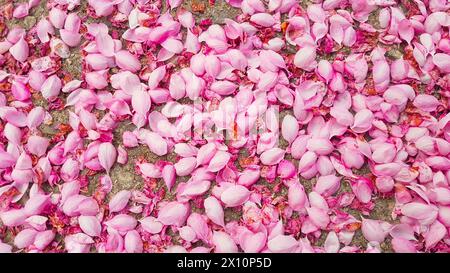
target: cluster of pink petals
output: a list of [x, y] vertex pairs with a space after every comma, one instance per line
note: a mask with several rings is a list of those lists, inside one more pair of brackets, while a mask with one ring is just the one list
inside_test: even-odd
[[[381, 244], [388, 238], [395, 252], [450, 252], [450, 34], [450, 4], [445, 0], [316, 0], [303, 9], [296, 0], [228, 0], [228, 4], [240, 10], [238, 17], [225, 19], [222, 24], [213, 24], [210, 19], [197, 19], [176, 0], [90, 0], [83, 16], [79, 0], [54, 0], [47, 3], [48, 15], [29, 30], [19, 28], [9, 29], [0, 42], [0, 252], [381, 252]], [[155, 163], [141, 158], [132, 163], [145, 182], [143, 190], [123, 190], [114, 194], [110, 173], [116, 164], [128, 164], [128, 150], [144, 145], [159, 158]], [[41, 125], [52, 123], [51, 111], [68, 112], [68, 126], [59, 134], [50, 138], [40, 131]], [[31, 1], [4, 8], [2, 20], [23, 19], [41, 1]], [[74, 79], [61, 65], [74, 51], [82, 52], [82, 79]], [[378, 201], [393, 199], [396, 205], [387, 209], [392, 221], [379, 220], [371, 214]], [[353, 238], [360, 230], [367, 242], [366, 246], [354, 245]], [[114, 134], [119, 123], [128, 123], [132, 129], [120, 135]], [[36, 96], [48, 101], [45, 106], [34, 105]], [[405, 52], [402, 57], [389, 55], [392, 48]], [[162, 158], [168, 154], [176, 155], [174, 163]], [[313, 181], [312, 189], [304, 189], [305, 180]], [[326, 238], [322, 247], [316, 243], [323, 234]], [[344, 183], [349, 183], [351, 190], [342, 190]], [[100, 174], [98, 182], [91, 177], [94, 173]]]

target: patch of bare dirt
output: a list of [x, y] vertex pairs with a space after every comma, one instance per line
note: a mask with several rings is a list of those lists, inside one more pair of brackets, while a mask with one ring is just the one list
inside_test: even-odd
[[210, 4], [208, 0], [189, 0], [183, 2], [182, 7], [192, 12], [195, 18], [197, 23], [204, 19], [211, 19], [213, 23], [218, 24], [223, 24], [225, 18], [233, 19], [234, 20], [236, 16], [240, 13], [239, 9], [234, 8], [226, 3], [226, 1], [222, 0], [218, 0], [214, 1], [214, 4]]

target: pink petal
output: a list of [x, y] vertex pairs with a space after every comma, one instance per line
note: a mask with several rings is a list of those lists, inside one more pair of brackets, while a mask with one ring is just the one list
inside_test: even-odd
[[433, 57], [433, 63], [444, 73], [450, 73], [450, 55], [448, 54], [440, 53], [436, 53]]
[[155, 234], [159, 233], [162, 229], [163, 228], [163, 224], [161, 223], [155, 218], [151, 216], [144, 218], [139, 221], [141, 223], [141, 227], [147, 232], [152, 233], [150, 234]]
[[98, 236], [100, 236], [101, 230], [101, 224], [97, 217], [93, 216], [79, 216], [78, 218], [78, 222], [80, 227], [82, 231], [88, 235], [93, 237]]
[[24, 210], [27, 215], [33, 215], [40, 214], [50, 202], [49, 195], [37, 194], [29, 198], [24, 207]]
[[290, 115], [286, 115], [283, 120], [282, 125], [282, 135], [284, 139], [291, 143], [294, 141], [298, 134], [299, 129], [299, 125], [296, 118]]
[[360, 179], [359, 179], [354, 183], [352, 185], [352, 189], [355, 195], [358, 199], [359, 201], [363, 203], [367, 203], [370, 202], [372, 193], [372, 191], [371, 187], [366, 180]]
[[116, 63], [121, 69], [126, 70], [132, 72], [136, 72], [140, 70], [141, 68], [141, 64], [139, 60], [136, 56], [125, 50], [121, 50], [121, 51], [116, 52], [115, 57]]
[[107, 16], [111, 14], [113, 12], [114, 8], [114, 1], [102, 0], [88, 0], [89, 5], [95, 10], [95, 14], [98, 16]]
[[151, 178], [160, 178], [161, 176], [161, 172], [159, 168], [155, 165], [151, 163], [143, 163], [139, 165], [139, 169], [144, 176]]
[[373, 119], [374, 119], [373, 114], [370, 110], [366, 109], [363, 109], [358, 112], [355, 116], [354, 122], [352, 127], [350, 128], [354, 131], [358, 133], [362, 133], [368, 131], [372, 127], [372, 123]]
[[305, 153], [304, 153], [299, 162], [298, 169], [299, 172], [302, 172], [307, 170], [316, 163], [317, 159], [317, 156], [314, 152], [308, 151]]
[[249, 187], [258, 181], [260, 177], [260, 172], [259, 168], [258, 168], [254, 170], [252, 169], [247, 169], [242, 172], [239, 176], [238, 181], [237, 183], [246, 187]]
[[272, 148], [262, 153], [260, 157], [261, 163], [265, 165], [275, 165], [279, 163], [284, 157], [285, 153], [285, 151], [279, 148]]
[[288, 179], [294, 177], [296, 173], [296, 169], [294, 165], [291, 161], [285, 160], [283, 160], [278, 164], [277, 173], [281, 179]]
[[309, 135], [301, 135], [297, 137], [292, 144], [291, 149], [291, 153], [292, 157], [296, 159], [300, 159], [306, 151], [306, 146], [310, 137]]
[[13, 46], [9, 48], [9, 51], [14, 58], [18, 61], [21, 62], [25, 62], [27, 59], [29, 55], [29, 47], [27, 43], [23, 37], [21, 38], [20, 38], [18, 42], [16, 42]]
[[231, 157], [231, 155], [227, 152], [223, 151], [219, 151], [215, 153], [215, 154], [212, 158], [208, 166], [208, 171], [215, 172], [216, 172], [224, 168], [227, 164]]
[[140, 235], [139, 234], [136, 230], [132, 230], [126, 233], [124, 240], [125, 248], [125, 249], [127, 253], [142, 253], [143, 251], [143, 242]]
[[276, 20], [273, 17], [273, 16], [267, 13], [256, 13], [250, 17], [250, 21], [254, 23], [263, 27], [270, 27], [276, 24]]
[[158, 219], [162, 224], [167, 225], [171, 225], [182, 226], [186, 220], [190, 213], [190, 206], [187, 204], [174, 201], [169, 203], [168, 203], [160, 209], [159, 213], [158, 214]]
[[151, 89], [155, 89], [159, 84], [166, 74], [166, 67], [164, 66], [160, 66], [151, 72], [151, 73], [148, 80], [148, 87]]
[[245, 232], [244, 234], [240, 236], [240, 243], [239, 243], [241, 247], [244, 251], [246, 253], [258, 253], [263, 249], [265, 245], [267, 240], [267, 235], [263, 232], [259, 232], [255, 233], [251, 232]]
[[14, 239], [14, 245], [18, 248], [20, 249], [25, 248], [31, 245], [34, 241], [37, 233], [39, 233], [35, 230], [30, 228], [28, 229], [24, 229], [17, 234]]
[[13, 17], [15, 18], [19, 18], [19, 19], [27, 16], [29, 11], [29, 8], [28, 3], [22, 3], [18, 5], [17, 5], [14, 10], [13, 13]]
[[0, 162], [0, 168], [2, 169], [7, 168], [13, 166], [16, 162], [16, 158], [14, 157], [10, 154], [4, 151], [0, 151], [0, 156], [2, 159]]
[[443, 224], [438, 221], [435, 221], [430, 227], [428, 231], [425, 235], [425, 245], [427, 249], [428, 249], [432, 247], [444, 238], [447, 234], [448, 233], [446, 228]]
[[314, 152], [318, 155], [327, 155], [331, 153], [334, 149], [334, 147], [332, 143], [327, 139], [319, 138], [310, 138], [312, 139], [308, 140], [306, 148], [310, 151]]
[[364, 236], [369, 242], [374, 241], [380, 243], [384, 241], [386, 236], [388, 232], [384, 229], [383, 230], [382, 222], [377, 220], [365, 219], [363, 217], [361, 229]]
[[211, 91], [223, 96], [232, 94], [235, 90], [236, 90], [237, 86], [236, 84], [226, 80], [224, 81], [217, 81], [213, 82], [210, 88], [211, 88]]
[[55, 27], [59, 29], [63, 28], [64, 24], [67, 14], [62, 10], [58, 8], [54, 7], [49, 12], [49, 20], [52, 24]]
[[188, 218], [187, 220], [187, 224], [193, 229], [197, 237], [205, 242], [209, 242], [209, 237], [211, 230], [210, 230], [206, 221], [204, 217], [200, 214], [196, 213], [192, 213]]
[[335, 232], [331, 232], [329, 233], [328, 233], [327, 237], [324, 243], [324, 248], [327, 253], [338, 253], [340, 248], [340, 243], [337, 235]]
[[160, 135], [152, 132], [147, 132], [146, 134], [145, 141], [146, 143], [149, 147], [152, 152], [159, 156], [162, 156], [168, 153], [167, 143]]
[[316, 52], [315, 48], [308, 46], [305, 47], [301, 48], [296, 54], [294, 60], [294, 64], [297, 68], [298, 67], [307, 71], [312, 71], [315, 67], [317, 64], [315, 60], [316, 56]]
[[168, 38], [162, 43], [161, 44], [162, 47], [168, 51], [172, 53], [179, 54], [183, 49], [183, 45], [180, 41], [173, 38]]
[[406, 19], [405, 19], [401, 21], [398, 26], [398, 30], [400, 37], [404, 40], [405, 40], [409, 45], [414, 36], [414, 29], [411, 25], [410, 21]]
[[111, 57], [114, 56], [114, 42], [111, 36], [106, 33], [99, 33], [95, 38], [96, 43], [99, 51], [100, 53], [107, 57]]
[[124, 209], [128, 203], [128, 202], [131, 197], [131, 192], [127, 190], [122, 190], [114, 195], [111, 199], [109, 203], [109, 211], [112, 212], [118, 212]]
[[428, 112], [432, 112], [436, 110], [437, 106], [441, 105], [440, 104], [439, 102], [434, 96], [430, 95], [423, 94], [419, 94], [414, 100], [413, 105], [423, 111]]
[[175, 169], [178, 176], [185, 176], [191, 174], [194, 169], [195, 169], [196, 165], [196, 161], [194, 157], [186, 157], [188, 158], [183, 158], [178, 161], [178, 162], [174, 164]]
[[204, 201], [205, 212], [209, 219], [216, 224], [222, 226], [224, 226], [224, 212], [222, 207], [220, 203], [215, 197], [211, 196], [207, 198]]
[[428, 218], [437, 213], [437, 210], [435, 206], [414, 202], [410, 203], [409, 203], [402, 206], [401, 211], [403, 215], [419, 220]]
[[407, 62], [406, 63], [403, 59], [399, 59], [392, 62], [390, 72], [391, 70], [391, 76], [393, 80], [399, 81], [404, 79], [407, 77], [409, 70], [409, 66]]
[[50, 38], [48, 34], [53, 34], [54, 32], [53, 26], [52, 25], [49, 21], [45, 19], [41, 19], [38, 23], [36, 27], [37, 37], [38, 35], [39, 40], [43, 43], [50, 41]]
[[407, 240], [402, 238], [393, 238], [391, 242], [392, 244], [393, 250], [397, 253], [417, 253], [416, 246], [413, 242]]
[[185, 183], [180, 183], [178, 187], [177, 188], [177, 199], [180, 201], [186, 201], [201, 195], [205, 194], [209, 189], [211, 185], [211, 182], [207, 180], [195, 180], [193, 181], [189, 181]]
[[447, 158], [442, 156], [433, 156], [431, 157], [427, 157], [425, 161], [426, 164], [432, 168], [438, 170], [448, 170], [450, 167], [450, 159]]
[[328, 225], [330, 221], [330, 219], [327, 213], [322, 209], [314, 207], [309, 207], [311, 208], [306, 208], [309, 218], [315, 226], [325, 229]]
[[64, 42], [66, 44], [71, 47], [75, 47], [80, 43], [81, 39], [81, 34], [64, 29], [61, 29], [60, 32], [61, 38]]
[[42, 250], [46, 248], [53, 240], [55, 236], [55, 233], [51, 230], [48, 230], [44, 231], [37, 233], [34, 241], [34, 245], [37, 249]]
[[[335, 168], [334, 164], [338, 164], [337, 163], [335, 160], [333, 164], [333, 162], [329, 157], [325, 156], [320, 156], [317, 161], [317, 163], [316, 165], [319, 173], [324, 176], [334, 174], [335, 172]], [[361, 162], [358, 162], [356, 166], [361, 166], [364, 164], [364, 160], [362, 158]], [[350, 176], [352, 176], [351, 173]]]
[[53, 76], [48, 77], [43, 83], [41, 87], [41, 91], [44, 98], [48, 100], [50, 98], [58, 96], [61, 90], [62, 86], [61, 80], [55, 75], [51, 75]]
[[20, 144], [20, 139], [21, 141], [22, 134], [19, 128], [9, 123], [7, 123], [4, 127], [4, 135], [6, 138], [11, 144], [18, 145]]
[[45, 138], [38, 136], [31, 136], [28, 140], [27, 144], [27, 148], [29, 152], [39, 157], [45, 154], [48, 146], [49, 144], [49, 140]]
[[108, 142], [105, 142], [101, 144], [100, 145], [99, 147], [98, 158], [101, 165], [106, 171], [108, 173], [115, 162], [117, 157], [117, 153], [116, 149], [112, 144]]
[[5, 211], [0, 214], [0, 218], [3, 224], [4, 225], [10, 227], [18, 226], [24, 223], [26, 218], [27, 218], [27, 215], [23, 209], [12, 209], [14, 210]]
[[214, 231], [212, 237], [212, 243], [214, 244], [216, 253], [234, 253], [238, 252], [238, 248], [233, 240], [227, 233], [220, 231]]
[[210, 162], [210, 161], [214, 156], [216, 152], [216, 148], [217, 149], [214, 143], [210, 142], [206, 144], [199, 148], [197, 155], [197, 165], [203, 165]]
[[316, 184], [314, 188], [314, 191], [324, 196], [330, 196], [334, 194], [340, 187], [340, 178], [334, 175], [328, 175], [324, 176], [320, 176], [317, 180]]
[[219, 75], [221, 68], [220, 62], [218, 58], [214, 55], [207, 55], [204, 60], [204, 68], [207, 74], [214, 78], [215, 78]]
[[299, 243], [297, 242], [293, 236], [287, 235], [278, 235], [268, 241], [267, 246], [270, 251], [274, 253], [290, 253], [294, 251], [295, 249], [299, 247]]
[[123, 214], [118, 214], [111, 219], [105, 222], [105, 224], [109, 227], [114, 229], [120, 232], [126, 232], [131, 230], [135, 228], [137, 224], [137, 220], [133, 217], [129, 215]]
[[176, 180], [176, 171], [173, 165], [169, 164], [165, 166], [164, 166], [161, 172], [161, 175], [165, 183], [165, 184], [169, 191], [170, 191], [174, 184]]
[[25, 101], [31, 97], [31, 94], [29, 90], [26, 86], [26, 85], [20, 82], [16, 81], [14, 81], [11, 86], [11, 91], [15, 99], [19, 100], [20, 101]]
[[306, 206], [308, 201], [307, 198], [306, 193], [303, 186], [299, 183], [294, 183], [289, 186], [288, 195], [288, 201], [289, 207], [296, 211], [300, 211], [301, 210]]
[[235, 185], [228, 187], [221, 195], [221, 201], [228, 207], [234, 207], [239, 206], [246, 202], [248, 198], [250, 195], [250, 191], [246, 188], [240, 185]]
[[132, 104], [133, 110], [140, 114], [145, 115], [149, 112], [151, 105], [151, 103], [150, 96], [147, 91], [141, 90], [137, 90], [133, 92], [132, 99]]
[[414, 233], [414, 228], [411, 226], [407, 224], [398, 224], [394, 226], [393, 226], [390, 231], [390, 235], [394, 238], [400, 238], [408, 240], [416, 240]]

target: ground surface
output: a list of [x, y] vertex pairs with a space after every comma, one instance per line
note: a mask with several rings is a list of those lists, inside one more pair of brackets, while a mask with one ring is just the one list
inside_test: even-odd
[[[141, 176], [136, 174], [134, 170], [134, 163], [136, 159], [144, 158], [149, 162], [154, 162], [161, 159], [169, 161], [174, 161], [174, 154], [161, 158], [150, 152], [147, 146], [141, 146], [128, 150], [129, 159], [126, 165], [115, 164], [111, 171], [111, 176], [113, 183], [113, 187], [112, 194], [124, 189], [141, 189], [143, 186], [143, 181]], [[206, 0], [188, 0], [183, 3], [183, 7], [192, 12], [198, 22], [204, 19], [210, 19], [215, 23], [222, 24], [224, 18], [234, 18], [240, 11], [230, 6], [224, 0], [216, 0], [213, 6]], [[30, 30], [42, 17], [47, 15], [48, 11], [45, 7], [45, 1], [41, 1], [40, 5], [32, 9], [30, 15], [20, 20], [14, 19], [5, 23], [9, 29], [19, 26]], [[395, 223], [391, 216], [395, 202], [393, 198], [379, 198], [375, 200], [375, 207], [371, 213], [369, 218], [382, 220]], [[40, 129], [45, 135], [50, 137], [56, 134], [58, 126], [68, 122], [68, 113], [71, 109], [67, 108], [61, 111], [52, 111], [51, 113], [53, 120], [50, 124], [43, 124]], [[77, 79], [81, 79], [81, 67], [82, 57], [78, 48], [72, 48], [70, 58], [63, 60], [63, 69], [69, 72], [72, 77]], [[114, 134], [114, 144], [117, 145], [122, 142], [122, 133], [127, 130], [132, 130], [135, 126], [129, 121], [125, 121], [119, 125]], [[353, 243], [365, 249], [367, 242], [360, 231], [357, 231], [353, 239]], [[87, 5], [87, 1], [81, 0], [82, 4], [75, 9], [81, 17], [86, 16], [85, 8]], [[395, 47], [390, 50], [387, 55], [398, 59], [402, 54], [401, 49]], [[237, 219], [241, 216], [232, 210], [226, 210], [225, 220]], [[301, 182], [307, 191], [311, 191], [315, 181], [300, 179]], [[89, 189], [93, 189], [98, 181], [100, 174], [89, 177], [90, 181]], [[45, 107], [47, 105], [47, 101], [38, 95], [34, 99], [35, 105], [41, 105]], [[381, 246], [384, 252], [392, 252], [390, 244], [387, 240]], [[110, 25], [107, 20], [87, 18], [87, 22], [101, 22]], [[350, 187], [347, 182], [342, 182], [341, 191], [351, 191]], [[348, 208], [348, 212], [358, 219], [362, 218], [358, 212]], [[325, 232], [315, 244], [322, 245], [326, 237]], [[166, 198], [171, 200], [174, 196], [171, 193], [166, 193]], [[0, 0], [0, 7], [11, 1]], [[365, 169], [359, 170], [359, 174], [367, 173], [369, 169]], [[377, 11], [374, 11], [370, 19], [375, 19]], [[287, 191], [281, 191], [281, 194], [287, 194]], [[302, 3], [306, 6], [307, 0]], [[19, 2], [26, 2], [26, 0], [20, 0]], [[99, 111], [98, 115], [103, 115]], [[260, 181], [260, 183], [265, 183], [265, 181]]]

